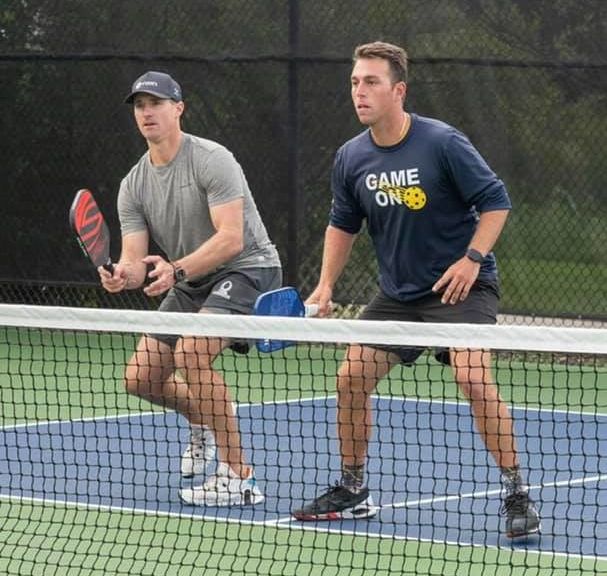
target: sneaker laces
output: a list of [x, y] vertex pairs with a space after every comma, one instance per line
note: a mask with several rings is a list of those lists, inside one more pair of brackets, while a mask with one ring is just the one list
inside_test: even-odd
[[221, 486], [225, 486], [227, 478], [223, 476], [216, 475], [211, 476], [207, 481], [205, 481], [203, 485], [203, 489], [209, 491], [215, 491]]
[[342, 489], [344, 489], [349, 490], [339, 481], [335, 481], [334, 484], [329, 484], [328, 487], [329, 489], [326, 494], [329, 494], [337, 492], [341, 490]]
[[204, 481], [203, 488], [206, 490], [217, 490], [218, 488], [225, 487], [227, 483], [230, 478], [239, 478], [226, 463], [220, 463], [215, 474], [210, 477], [205, 483]]
[[333, 485], [329, 484], [328, 487], [329, 488], [327, 492], [318, 498], [318, 500], [325, 500], [331, 502], [335, 502], [333, 496], [344, 490], [350, 493], [356, 494], [350, 490], [346, 487], [342, 485], [338, 480]]
[[211, 433], [209, 426], [201, 425], [203, 426], [196, 426], [191, 428], [191, 433], [189, 450], [195, 457], [199, 457], [201, 452], [204, 452], [207, 442], [207, 434]]

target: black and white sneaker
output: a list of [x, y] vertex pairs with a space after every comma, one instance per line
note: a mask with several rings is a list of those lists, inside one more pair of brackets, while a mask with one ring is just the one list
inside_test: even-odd
[[363, 488], [358, 492], [353, 492], [343, 486], [337, 484], [321, 495], [299, 509], [293, 510], [292, 514], [297, 520], [306, 521], [329, 520], [349, 519], [370, 518], [376, 515], [377, 509], [374, 505], [371, 497], [368, 488]]
[[505, 498], [502, 506], [501, 513], [506, 516], [506, 535], [510, 538], [516, 538], [538, 533], [541, 528], [540, 518], [534, 503], [526, 492], [515, 492]]

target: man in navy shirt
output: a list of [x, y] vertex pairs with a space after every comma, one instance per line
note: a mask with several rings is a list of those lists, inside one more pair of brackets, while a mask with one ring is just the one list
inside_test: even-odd
[[[351, 78], [352, 99], [359, 119], [369, 129], [347, 142], [337, 151], [332, 176], [333, 200], [329, 224], [326, 231], [320, 281], [307, 302], [319, 304], [320, 316], [329, 314], [333, 288], [347, 263], [356, 236], [365, 221], [378, 258], [380, 290], [361, 315], [363, 319], [432, 322], [496, 323], [498, 296], [497, 264], [491, 251], [503, 228], [511, 206], [505, 187], [464, 134], [442, 122], [405, 112], [404, 107], [407, 85], [407, 54], [402, 48], [381, 41], [356, 47]], [[338, 484], [292, 513], [298, 520], [323, 520], [373, 517], [377, 511], [365, 483], [365, 464], [372, 423], [370, 398], [378, 381], [399, 363], [412, 364], [424, 350], [412, 348], [376, 347], [350, 344], [337, 376], [338, 408], [338, 429], [342, 461], [342, 476]], [[540, 519], [521, 476], [510, 410], [500, 396], [491, 374], [489, 350], [450, 350], [438, 354], [439, 359], [451, 365], [460, 390], [470, 402], [476, 426], [502, 474], [505, 497], [503, 505], [508, 537], [524, 536], [540, 531]]]

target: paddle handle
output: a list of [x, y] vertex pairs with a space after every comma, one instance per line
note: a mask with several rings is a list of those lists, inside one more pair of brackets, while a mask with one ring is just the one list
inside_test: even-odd
[[307, 304], [309, 305], [305, 305], [305, 317], [313, 317], [317, 316], [319, 311], [319, 307], [318, 304]]

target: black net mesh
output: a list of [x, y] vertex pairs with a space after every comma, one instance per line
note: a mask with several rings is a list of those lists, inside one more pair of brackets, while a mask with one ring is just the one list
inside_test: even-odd
[[[379, 328], [364, 321], [248, 318], [73, 308], [0, 305], [0, 571], [6, 575], [113, 574], [386, 574], [533, 573], [542, 576], [607, 574], [605, 515], [607, 511], [605, 454], [607, 449], [607, 343], [604, 330], [576, 328], [447, 326], [439, 333], [431, 326], [389, 325]], [[198, 336], [197, 355], [184, 362], [178, 345], [172, 358], [189, 387], [164, 394], [165, 408], [146, 402], [155, 348], [140, 346], [133, 356], [142, 329]], [[384, 374], [385, 355], [377, 351], [387, 345], [408, 351], [424, 342], [457, 347], [458, 376], [434, 358], [433, 346], [411, 366], [396, 365], [371, 388], [367, 379], [368, 402], [357, 408], [349, 398], [360, 392], [355, 378], [345, 387], [345, 376], [359, 373], [361, 355], [351, 352], [345, 365], [345, 346], [334, 340], [371, 342], [375, 352], [364, 355], [365, 374]], [[364, 462], [363, 492], [345, 494], [333, 485], [343, 474], [337, 430], [344, 440], [361, 433], [370, 439]], [[211, 364], [216, 375], [210, 380], [206, 336], [248, 338], [253, 346], [247, 355], [225, 350]], [[505, 469], [512, 463], [511, 417], [520, 467], [520, 482], [511, 496], [496, 461]], [[234, 430], [238, 430], [245, 465], [236, 479], [219, 464], [235, 458], [225, 447], [238, 445]], [[495, 348], [491, 360], [482, 364], [467, 349], [481, 343]], [[283, 339], [287, 334], [293, 345], [266, 354], [255, 343]], [[203, 412], [208, 431], [195, 437], [186, 418]], [[331, 496], [315, 508], [309, 504], [328, 491]], [[342, 443], [344, 458], [354, 450]], [[179, 400], [179, 412], [168, 408]], [[482, 424], [485, 417], [500, 425]], [[485, 430], [486, 445], [477, 430]]]

